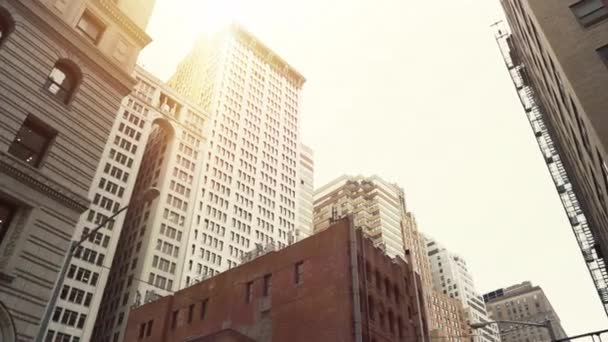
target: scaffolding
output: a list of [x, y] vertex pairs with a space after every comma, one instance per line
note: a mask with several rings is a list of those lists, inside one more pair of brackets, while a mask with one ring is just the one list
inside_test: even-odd
[[552, 137], [553, 133], [548, 128], [546, 122], [546, 114], [543, 106], [536, 96], [535, 91], [529, 79], [527, 70], [512, 40], [512, 36], [506, 23], [500, 21], [492, 25], [495, 38], [501, 53], [538, 144], [554, 183], [587, 266], [605, 311], [608, 315], [608, 275], [604, 258], [597, 250], [595, 238], [572, 185], [559, 152]]

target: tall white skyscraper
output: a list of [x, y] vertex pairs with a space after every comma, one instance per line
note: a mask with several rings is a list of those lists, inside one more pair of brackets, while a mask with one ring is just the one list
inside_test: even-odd
[[[211, 116], [208, 132], [209, 140], [204, 149], [206, 160], [201, 177], [199, 192], [202, 196], [195, 209], [195, 223], [188, 237], [186, 263], [180, 286], [185, 286], [208, 275], [205, 270], [209, 268], [221, 271], [237, 266], [250, 250], [264, 248], [280, 248], [294, 242], [299, 225], [297, 211], [300, 188], [300, 169], [298, 165], [300, 157], [299, 112], [300, 93], [305, 80], [298, 72], [255, 37], [238, 25], [232, 25], [210, 39], [201, 39], [181, 63], [169, 84], [208, 110]], [[221, 263], [213, 263], [218, 257]]]
[[299, 223], [298, 208], [302, 190], [299, 164], [301, 151], [299, 137], [299, 100], [304, 78], [262, 43], [239, 26], [232, 26], [209, 40], [199, 40], [189, 55], [182, 61], [168, 86], [149, 80], [147, 85], [153, 89], [150, 101], [162, 116], [152, 120], [152, 127], [133, 194], [137, 196], [153, 186], [160, 189], [160, 199], [151, 204], [133, 204], [124, 225], [93, 337], [94, 341], [110, 342], [121, 341], [130, 308], [150, 301], [236, 266], [248, 257], [252, 250], [281, 248], [295, 241]]
[[[120, 215], [108, 229], [102, 229], [78, 254], [82, 260], [75, 260], [75, 268], [69, 270], [65, 298], [57, 305], [68, 311], [82, 301], [81, 290], [85, 291], [85, 302], [89, 293], [93, 294], [84, 330], [82, 341], [122, 342], [122, 335], [130, 307], [173, 291], [179, 289], [186, 251], [186, 242], [194, 219], [193, 213], [200, 196], [199, 180], [204, 158], [201, 148], [205, 142], [204, 127], [208, 120], [206, 112], [185, 100], [162, 82], [142, 69], [137, 69], [135, 75], [138, 81], [135, 92], [124, 100], [97, 174], [95, 185], [91, 191], [94, 205], [90, 215], [82, 220], [82, 229], [87, 229], [98, 220], [96, 212], [106, 215], [129, 202], [129, 196], [135, 200], [152, 187], [159, 189], [160, 197], [151, 203], [132, 202], [126, 215]], [[62, 319], [54, 324], [61, 325], [57, 330], [66, 328]]]
[[[436, 291], [458, 300], [462, 303], [466, 317], [469, 322], [485, 322], [490, 321], [483, 298], [477, 291], [474, 284], [472, 275], [468, 268], [464, 259], [448, 250], [433, 239], [429, 237], [425, 236], [432, 273], [433, 286]], [[490, 325], [480, 329], [473, 336], [473, 342], [500, 342], [500, 335], [498, 329], [495, 325]]]

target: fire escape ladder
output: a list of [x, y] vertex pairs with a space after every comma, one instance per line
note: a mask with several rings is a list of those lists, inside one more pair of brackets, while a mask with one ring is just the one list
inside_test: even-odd
[[546, 122], [546, 115], [541, 102], [537, 100], [534, 88], [529, 80], [528, 72], [513, 42], [513, 38], [508, 27], [504, 22], [500, 21], [492, 25], [496, 40], [507, 68], [511, 77], [544, 159], [557, 190], [580, 249], [606, 313], [608, 314], [608, 273], [604, 257], [596, 244], [594, 236], [570, 181], [566, 170], [552, 137], [552, 133], [548, 128]]

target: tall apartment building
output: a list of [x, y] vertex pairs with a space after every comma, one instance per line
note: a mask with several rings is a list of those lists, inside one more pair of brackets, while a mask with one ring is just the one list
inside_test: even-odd
[[[547, 320], [551, 320], [553, 329], [557, 339], [560, 339], [568, 337], [562, 327], [558, 316], [542, 289], [538, 286], [534, 286], [529, 282], [522, 283], [488, 293], [483, 296], [485, 302], [490, 316], [494, 320], [504, 320], [533, 322], [542, 323]], [[538, 342], [551, 341], [549, 332], [544, 328], [506, 324], [499, 324], [501, 340], [504, 342], [529, 342], [533, 341]]]
[[428, 320], [433, 323], [433, 327], [430, 333], [430, 341], [445, 342], [472, 342], [472, 336], [471, 331], [467, 321], [462, 303], [458, 300], [436, 291], [432, 291], [431, 296], [431, 302], [432, 310], [429, 312], [434, 316]]
[[[30, 341], [40, 334], [39, 326], [79, 218], [90, 204], [88, 193], [122, 98], [128, 94], [135, 82], [130, 74], [140, 51], [151, 40], [144, 31], [155, 0], [63, 0], [59, 1], [0, 0], [0, 133], [0, 341]], [[80, 339], [58, 333], [48, 339], [74, 342]], [[83, 317], [76, 314], [66, 318], [67, 322], [79, 325]]]
[[497, 23], [495, 34], [510, 74], [540, 147], [588, 267], [605, 309], [608, 314], [608, 274], [604, 256], [608, 255], [608, 209], [606, 201], [608, 194], [608, 155], [608, 125], [605, 120], [605, 112], [608, 107], [608, 96], [598, 96], [598, 89], [605, 89], [608, 84], [608, 3], [604, 0], [581, 0], [557, 1], [529, 0], [501, 0], [509, 24]]
[[[141, 68], [136, 68], [134, 77], [137, 81], [134, 91], [122, 101], [95, 175], [88, 195], [92, 202], [87, 213], [80, 218], [74, 236], [79, 237], [93, 229], [114, 212], [129, 204], [139, 171], [149, 137], [163, 119], [174, 120], [176, 116], [173, 112], [161, 109], [172, 95], [160, 81]], [[119, 215], [76, 250], [61, 289], [60, 296], [53, 310], [48, 336], [59, 335], [73, 337], [86, 341], [90, 340], [108, 276], [108, 270], [112, 265], [125, 217], [124, 215]], [[189, 111], [183, 121], [185, 125], [196, 125], [200, 134], [206, 115], [199, 111]]]
[[[443, 294], [460, 301], [464, 309], [466, 319], [469, 323], [486, 322], [490, 320], [487, 313], [483, 298], [477, 291], [474, 284], [472, 275], [468, 268], [464, 259], [456, 254], [450, 251], [433, 239], [429, 237], [425, 237], [432, 272], [433, 284], [435, 291]], [[490, 325], [477, 330], [471, 339], [475, 342], [500, 342], [500, 337], [497, 327]]]
[[[300, 169], [298, 165], [300, 156], [299, 113], [300, 92], [306, 79], [258, 39], [238, 25], [232, 25], [210, 39], [200, 39], [191, 52], [180, 64], [170, 82], [175, 89], [210, 112], [209, 140], [204, 151], [206, 158], [200, 188], [204, 193], [204, 203], [196, 208], [196, 223], [187, 243], [189, 251], [186, 257], [189, 266], [181, 280], [182, 287], [200, 280], [208, 274], [226, 270], [238, 265], [252, 249], [281, 248], [294, 242], [299, 224], [296, 205], [299, 200]], [[209, 254], [220, 258], [220, 263], [208, 259]], [[199, 272], [199, 267], [212, 269], [211, 273]]]
[[428, 331], [423, 329], [424, 311], [418, 310], [418, 299], [423, 295], [415, 285], [419, 280], [410, 263], [398, 257], [390, 258], [358, 229], [354, 229], [350, 218], [343, 218], [325, 230], [279, 251], [271, 252], [174, 294], [134, 309], [129, 317], [126, 341], [256, 341], [260, 342], [281, 341], [316, 341], [320, 342], [349, 341], [427, 341]]
[[[67, 331], [61, 312], [83, 310], [89, 315], [81, 336], [85, 341], [122, 341], [122, 335], [130, 306], [140, 301], [171, 293], [179, 288], [181, 274], [185, 269], [186, 242], [192, 233], [195, 208], [202, 199], [200, 187], [204, 156], [201, 149], [206, 140], [204, 130], [208, 120], [207, 113], [181, 97], [145, 70], [138, 68], [135, 73], [138, 83], [134, 92], [124, 100], [91, 190], [94, 205], [91, 211], [105, 212], [127, 204], [133, 198], [126, 216], [119, 216], [111, 227], [104, 229], [79, 251], [70, 272], [53, 320], [58, 331]], [[160, 197], [150, 204], [135, 200], [151, 187], [160, 190]], [[100, 276], [94, 285], [80, 278], [79, 272], [84, 268]], [[89, 215], [81, 220], [80, 228], [85, 232], [97, 216]], [[88, 306], [88, 296], [92, 297]], [[90, 255], [97, 255], [97, 260]]]
[[329, 227], [335, 219], [348, 215], [352, 215], [356, 226], [361, 228], [374, 242], [378, 246], [384, 249], [389, 256], [402, 258], [411, 257], [415, 271], [419, 273], [422, 281], [420, 285], [425, 293], [424, 301], [428, 314], [430, 329], [434, 327], [431, 296], [432, 282], [430, 266], [423, 237], [419, 231], [413, 214], [406, 209], [404, 190], [395, 184], [388, 183], [377, 176], [368, 177], [344, 175], [315, 190], [314, 199], [314, 232], [317, 233]]
[[296, 231], [296, 240], [300, 240], [313, 234], [313, 216], [314, 180], [314, 159], [313, 150], [309, 147], [300, 143], [299, 168], [300, 168], [298, 185], [299, 189], [299, 195], [297, 209], [297, 215], [299, 219], [299, 226]]

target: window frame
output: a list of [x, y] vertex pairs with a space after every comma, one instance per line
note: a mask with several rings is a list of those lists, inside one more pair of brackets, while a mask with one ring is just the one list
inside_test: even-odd
[[596, 49], [596, 51], [598, 55], [606, 67], [608, 67], [608, 44], [604, 44], [606, 45], [601, 46]]
[[15, 23], [13, 18], [9, 11], [3, 7], [0, 7], [0, 27], [4, 27], [4, 31], [0, 31], [2, 34], [0, 37], [0, 49], [7, 40], [8, 38], [14, 31], [15, 27]]
[[570, 4], [570, 9], [576, 19], [583, 28], [588, 28], [604, 21], [608, 21], [608, 3], [604, 0], [597, 0], [602, 3], [605, 11], [604, 15], [600, 17], [590, 21], [586, 22], [583, 18], [587, 17], [594, 12], [602, 10], [602, 7], [587, 14], [585, 16], [579, 17], [576, 10], [578, 7], [582, 7], [585, 2], [595, 1], [593, 0], [581, 0], [571, 5]]
[[[13, 157], [35, 168], [40, 168], [48, 155], [49, 151], [57, 136], [57, 131], [33, 115], [28, 115], [23, 121], [21, 125], [9, 147], [8, 153]], [[23, 129], [28, 129], [37, 135], [45, 138], [44, 148], [37, 151], [36, 152], [37, 157], [35, 162], [31, 163], [12, 152], [13, 146], [24, 148], [30, 151], [30, 147], [18, 141], [19, 137]]]
[[[86, 39], [95, 45], [98, 45], [107, 29], [108, 25], [88, 8], [85, 8], [79, 17], [76, 23], [75, 29], [81, 33]], [[91, 23], [99, 28], [98, 36], [94, 37], [90, 36], [86, 30], [82, 26], [81, 28], [81, 23], [86, 16], [88, 20], [87, 23]]]

